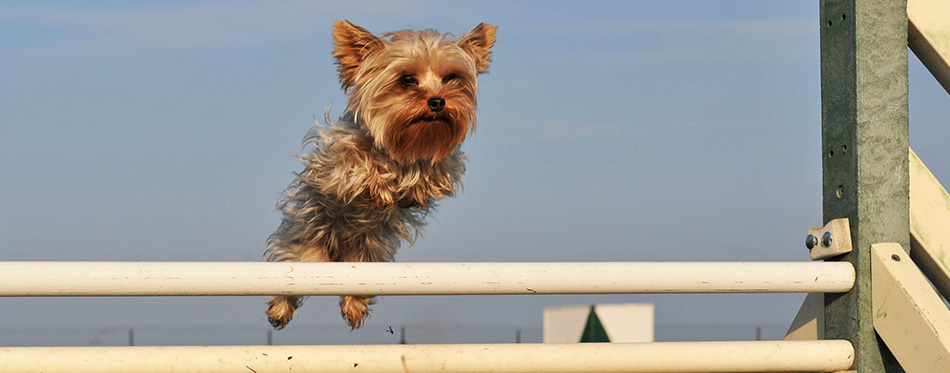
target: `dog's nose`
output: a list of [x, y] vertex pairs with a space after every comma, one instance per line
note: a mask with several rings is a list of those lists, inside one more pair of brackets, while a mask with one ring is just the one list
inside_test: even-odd
[[445, 106], [445, 101], [443, 98], [439, 97], [432, 97], [434, 98], [430, 98], [427, 102], [429, 108], [434, 112], [439, 112], [443, 110]]

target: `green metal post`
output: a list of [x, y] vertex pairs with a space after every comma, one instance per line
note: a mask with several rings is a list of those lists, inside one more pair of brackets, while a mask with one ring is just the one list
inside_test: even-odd
[[835, 260], [851, 261], [855, 266], [857, 278], [853, 290], [844, 294], [827, 294], [825, 298], [825, 338], [850, 340], [856, 349], [855, 369], [859, 372], [899, 372], [903, 371], [877, 336], [872, 326], [870, 251], [871, 244], [882, 242], [896, 242], [909, 250], [909, 224], [907, 32], [906, 0], [821, 0], [820, 7], [823, 191], [823, 218], [825, 223], [836, 218], [849, 218], [854, 251]]

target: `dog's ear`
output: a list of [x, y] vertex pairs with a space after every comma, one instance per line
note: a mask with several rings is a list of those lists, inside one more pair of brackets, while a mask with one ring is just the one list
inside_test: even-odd
[[487, 72], [489, 66], [491, 61], [491, 48], [495, 42], [495, 38], [497, 27], [485, 23], [481, 23], [469, 32], [458, 41], [459, 46], [473, 56], [476, 68], [476, 72], [480, 74]]
[[353, 86], [355, 82], [355, 74], [359, 65], [369, 53], [384, 47], [382, 40], [375, 36], [369, 31], [346, 20], [334, 20], [333, 35], [335, 42], [335, 47], [333, 54], [337, 60], [339, 75], [339, 80], [344, 91]]

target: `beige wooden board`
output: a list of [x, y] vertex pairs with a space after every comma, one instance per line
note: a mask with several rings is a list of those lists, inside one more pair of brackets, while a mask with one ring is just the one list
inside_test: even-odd
[[[815, 237], [818, 242], [814, 247], [810, 249], [810, 256], [812, 260], [819, 260], [831, 258], [840, 255], [853, 251], [848, 218], [840, 218], [829, 221], [824, 227], [807, 228], [807, 234]], [[829, 234], [832, 239], [829, 246], [825, 246], [823, 238], [826, 233]]]
[[947, 254], [950, 249], [950, 196], [940, 183], [912, 150], [910, 150], [909, 170], [910, 176], [910, 209], [911, 253], [912, 259], [919, 265], [921, 270], [928, 277], [944, 298], [950, 298], [950, 259]]
[[802, 305], [798, 313], [795, 317], [786, 334], [784, 340], [817, 340], [824, 339], [824, 293], [809, 293], [804, 300]]
[[950, 0], [907, 0], [908, 26], [908, 43], [911, 49], [946, 90], [950, 94]]
[[872, 295], [873, 323], [875, 329], [906, 372], [950, 372], [950, 312], [911, 259], [900, 245], [895, 243], [880, 243], [872, 245], [871, 251]]

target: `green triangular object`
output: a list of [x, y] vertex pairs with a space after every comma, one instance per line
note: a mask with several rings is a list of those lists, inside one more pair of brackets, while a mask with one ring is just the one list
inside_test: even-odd
[[594, 306], [591, 306], [590, 311], [585, 328], [582, 334], [580, 342], [582, 343], [589, 342], [610, 342], [609, 338], [602, 324], [594, 310]]

